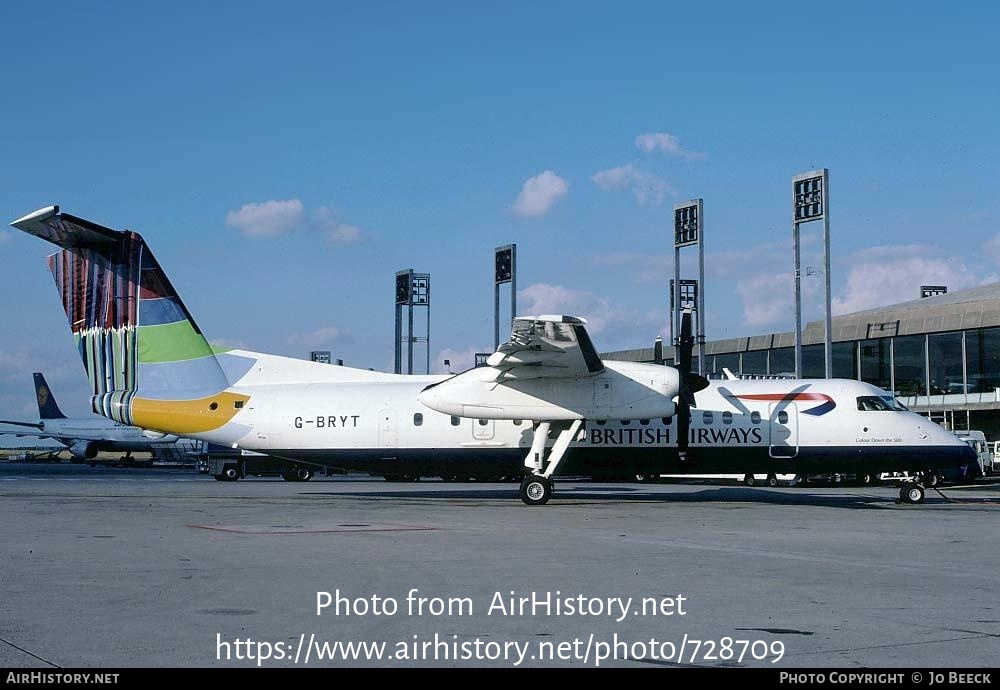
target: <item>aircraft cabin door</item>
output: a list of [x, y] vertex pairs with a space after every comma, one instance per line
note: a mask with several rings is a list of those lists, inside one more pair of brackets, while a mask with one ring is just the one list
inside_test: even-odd
[[477, 419], [473, 420], [473, 437], [477, 440], [491, 440], [494, 438], [495, 430], [495, 420]]
[[394, 448], [398, 446], [397, 429], [395, 422], [395, 411], [390, 409], [384, 409], [379, 412], [378, 437], [380, 448]]
[[773, 458], [793, 458], [797, 456], [798, 450], [797, 407], [794, 403], [772, 403], [769, 407], [768, 430], [769, 436], [769, 455]]

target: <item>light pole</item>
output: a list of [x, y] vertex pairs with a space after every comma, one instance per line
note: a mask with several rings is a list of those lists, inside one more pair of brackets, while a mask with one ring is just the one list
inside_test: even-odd
[[823, 220], [825, 298], [824, 343], [825, 378], [832, 378], [832, 325], [829, 212], [829, 169], [824, 168], [793, 176], [793, 257], [795, 328], [794, 357], [796, 378], [802, 378], [801, 276], [800, 263], [800, 224], [815, 220]]
[[671, 320], [675, 341], [680, 335], [681, 309], [681, 291], [685, 282], [680, 279], [680, 251], [682, 247], [696, 245], [698, 253], [698, 265], [699, 277], [695, 286], [694, 307], [697, 317], [698, 373], [704, 374], [704, 354], [705, 336], [704, 311], [704, 252], [703, 229], [703, 200], [699, 198], [674, 205], [674, 284], [677, 295], [676, 304], [671, 299]]
[[502, 245], [495, 248], [494, 310], [494, 350], [498, 349], [500, 342], [500, 286], [505, 283], [510, 283], [511, 297], [511, 323], [516, 316], [516, 275], [517, 271], [516, 252], [516, 244]]

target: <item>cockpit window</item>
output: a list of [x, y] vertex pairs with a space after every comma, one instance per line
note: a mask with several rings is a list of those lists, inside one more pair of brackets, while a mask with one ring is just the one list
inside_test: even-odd
[[908, 408], [891, 396], [859, 396], [857, 399], [857, 409], [861, 411], [906, 411]]

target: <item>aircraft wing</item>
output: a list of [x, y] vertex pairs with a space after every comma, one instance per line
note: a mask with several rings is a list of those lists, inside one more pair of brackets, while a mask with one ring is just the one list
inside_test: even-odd
[[66, 433], [47, 432], [40, 430], [6, 429], [0, 428], [0, 436], [8, 435], [18, 437], [30, 437], [42, 439], [52, 439], [70, 446], [76, 441], [82, 440], [89, 441], [101, 441], [106, 440], [104, 436], [96, 432], [92, 433], [84, 432], [74, 432], [68, 436]]
[[0, 424], [5, 424], [15, 426], [27, 427], [32, 428], [39, 430], [44, 430], [44, 425], [40, 423], [33, 423], [16, 421], [4, 420], [0, 420]]
[[586, 319], [556, 314], [514, 318], [511, 340], [503, 344], [487, 360], [488, 365], [500, 371], [497, 380], [544, 378], [578, 378], [595, 375], [604, 370], [604, 365], [597, 353], [585, 328]]

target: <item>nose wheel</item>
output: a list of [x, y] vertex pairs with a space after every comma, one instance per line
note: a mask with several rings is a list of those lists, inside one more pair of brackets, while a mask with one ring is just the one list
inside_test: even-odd
[[552, 481], [548, 478], [537, 475], [531, 475], [524, 478], [520, 485], [520, 496], [523, 502], [527, 505], [543, 505], [547, 503], [551, 497], [553, 492]]

